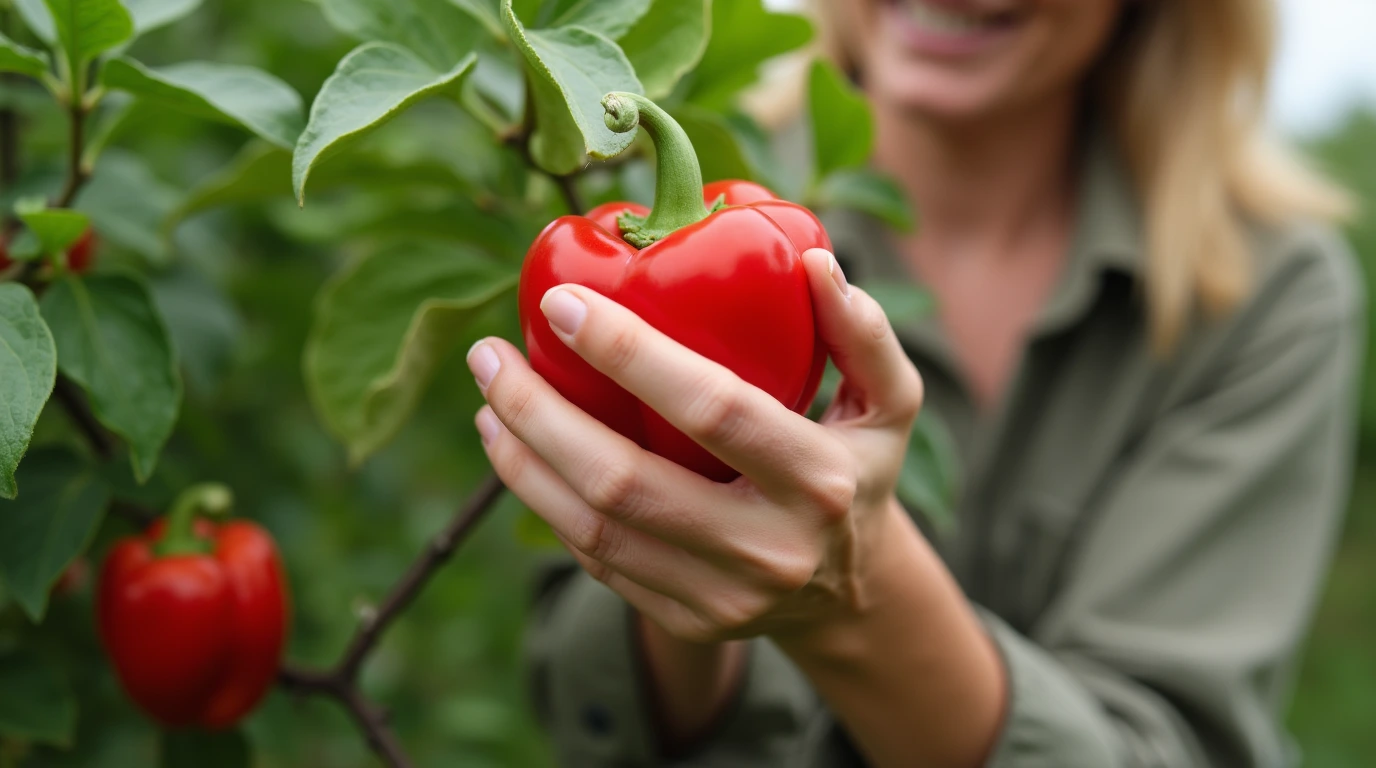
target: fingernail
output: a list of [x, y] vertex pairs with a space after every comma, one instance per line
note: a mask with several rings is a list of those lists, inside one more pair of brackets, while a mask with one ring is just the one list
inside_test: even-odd
[[485, 340], [481, 340], [472, 346], [467, 355], [467, 362], [479, 386], [484, 389], [488, 386], [497, 373], [501, 365], [499, 357]]
[[845, 297], [849, 298], [850, 294], [849, 285], [843, 271], [833, 255], [828, 254], [828, 271], [841, 292]]
[[475, 419], [475, 423], [484, 445], [490, 445], [500, 431], [500, 425], [495, 415], [490, 407], [485, 406], [478, 411]]
[[575, 334], [581, 326], [587, 314], [587, 305], [571, 292], [563, 289], [555, 288], [546, 293], [541, 302], [541, 309], [554, 329], [570, 336]]

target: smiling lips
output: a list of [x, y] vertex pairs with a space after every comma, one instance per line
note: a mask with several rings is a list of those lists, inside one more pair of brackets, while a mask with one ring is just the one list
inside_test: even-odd
[[895, 31], [907, 46], [919, 53], [947, 56], [960, 56], [978, 53], [1016, 26], [1021, 16], [1017, 11], [1004, 9], [990, 10], [978, 7], [975, 3], [946, 0], [891, 0], [887, 4]]

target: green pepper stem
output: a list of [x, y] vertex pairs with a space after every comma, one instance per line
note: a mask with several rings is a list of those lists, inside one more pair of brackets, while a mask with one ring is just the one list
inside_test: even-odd
[[225, 486], [217, 483], [203, 483], [187, 488], [177, 497], [168, 515], [168, 524], [163, 536], [154, 549], [159, 557], [189, 554], [204, 554], [212, 551], [211, 543], [197, 536], [195, 532], [195, 522], [198, 515], [219, 516], [228, 514], [233, 504], [232, 492]]
[[711, 212], [704, 203], [702, 173], [694, 148], [682, 127], [657, 105], [641, 95], [625, 92], [613, 92], [605, 95], [601, 103], [605, 110], [604, 121], [609, 129], [617, 133], [626, 133], [642, 126], [654, 144], [657, 161], [655, 196], [650, 214], [642, 220], [633, 216], [624, 217], [619, 223], [625, 240], [642, 248], [681, 228], [705, 219]]

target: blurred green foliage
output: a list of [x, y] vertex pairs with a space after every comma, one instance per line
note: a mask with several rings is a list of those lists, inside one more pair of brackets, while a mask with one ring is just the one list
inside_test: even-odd
[[[1305, 765], [1321, 768], [1365, 768], [1376, 755], [1376, 731], [1371, 728], [1371, 713], [1376, 711], [1376, 314], [1369, 309], [1365, 374], [1361, 395], [1360, 447], [1354, 474], [1355, 480], [1345, 529], [1299, 675], [1290, 721], [1305, 756]], [[1376, 294], [1376, 110], [1358, 110], [1330, 135], [1314, 142], [1310, 148], [1317, 165], [1347, 186], [1356, 198], [1360, 210], [1346, 232], [1362, 266], [1369, 307]]]
[[[416, 106], [342, 156], [313, 169], [306, 208], [292, 200], [290, 157], [234, 128], [159, 106], [110, 100], [95, 126], [113, 125], [93, 181], [79, 201], [109, 240], [101, 267], [132, 266], [145, 273], [180, 357], [186, 392], [177, 426], [151, 482], [138, 486], [126, 465], [106, 470], [119, 495], [159, 507], [187, 483], [215, 479], [234, 487], [240, 513], [259, 520], [279, 538], [290, 573], [296, 612], [289, 659], [323, 666], [335, 660], [355, 627], [357, 614], [380, 599], [488, 469], [471, 420], [481, 400], [458, 354], [441, 360], [411, 419], [392, 441], [356, 468], [314, 410], [302, 364], [321, 287], [346, 267], [413, 237], [451, 246], [476, 241], [497, 263], [513, 263], [538, 227], [564, 209], [552, 182], [527, 172], [519, 151], [496, 140], [489, 125], [520, 106], [494, 100], [483, 113], [438, 100]], [[393, 628], [365, 667], [365, 693], [387, 706], [399, 738], [418, 765], [543, 766], [550, 758], [527, 705], [520, 664], [526, 598], [534, 566], [552, 554], [528, 513], [509, 497]], [[1291, 721], [1312, 766], [1365, 766], [1376, 753], [1376, 733], [1366, 721], [1376, 702], [1376, 374], [1364, 397], [1363, 443], [1351, 516], [1300, 677]], [[95, 642], [90, 583], [52, 599], [46, 620], [36, 627], [0, 594], [0, 653], [29, 648], [77, 693], [76, 733], [68, 749], [0, 741], [0, 765], [113, 768], [156, 764], [157, 730], [124, 700]], [[332, 28], [357, 22], [346, 1], [208, 0], [195, 15], [142, 36], [126, 53], [153, 68], [193, 59], [253, 66], [282, 78], [309, 102], [356, 41]], [[775, 173], [756, 126], [727, 105], [761, 58], [807, 42], [805, 23], [789, 19], [759, 46], [722, 12], [699, 71], [688, 75], [667, 100], [722, 175], [748, 172], [763, 180]], [[276, 689], [245, 727], [261, 768], [347, 768], [377, 764], [344, 712], [328, 699], [297, 699]], [[23, 127], [24, 174], [13, 188], [0, 190], [0, 210], [23, 195], [61, 187], [66, 133], [62, 115], [38, 85], [7, 80], [0, 84], [0, 104], [18, 111]], [[1360, 113], [1312, 149], [1323, 166], [1376, 207], [1376, 117]], [[909, 223], [883, 180], [844, 167], [840, 176], [815, 180], [817, 198], [867, 199], [899, 226]], [[643, 159], [585, 173], [579, 187], [588, 202], [648, 196], [649, 166]], [[484, 334], [518, 338], [514, 296], [509, 292], [482, 307], [451, 343], [460, 350]], [[1348, 233], [1366, 268], [1369, 294], [1376, 294], [1376, 215], [1358, 219]], [[62, 412], [49, 407], [39, 421], [33, 444], [79, 446]], [[93, 562], [129, 525], [114, 516], [103, 523], [90, 550]], [[0, 32], [27, 45], [37, 45], [0, 0]], [[732, 4], [732, 12], [760, 24], [754, 0]], [[449, 64], [447, 41], [435, 41], [436, 66]], [[818, 70], [811, 78], [831, 88], [830, 72]]]

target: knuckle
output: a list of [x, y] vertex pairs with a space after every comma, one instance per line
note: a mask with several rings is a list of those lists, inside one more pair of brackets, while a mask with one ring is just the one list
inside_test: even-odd
[[571, 541], [576, 548], [588, 557], [600, 563], [609, 563], [615, 558], [624, 538], [624, 534], [618, 526], [601, 514], [592, 513], [581, 516], [571, 536]]
[[925, 400], [925, 386], [921, 376], [915, 367], [910, 364], [906, 366], [904, 385], [900, 388], [896, 405], [899, 414], [907, 420], [912, 420], [920, 413]]
[[863, 305], [862, 327], [867, 331], [867, 335], [874, 341], [883, 341], [890, 332], [891, 326], [887, 316], [880, 305], [871, 297], [866, 296], [866, 300]]
[[738, 435], [746, 424], [749, 411], [748, 401], [738, 387], [729, 387], [712, 381], [699, 388], [700, 394], [692, 401], [685, 418], [686, 431], [692, 436], [711, 442], [726, 441]]
[[530, 385], [522, 384], [513, 387], [501, 398], [502, 412], [505, 416], [504, 420], [510, 430], [518, 435], [522, 434], [533, 417], [536, 408], [535, 391]]
[[608, 368], [614, 370], [624, 370], [631, 365], [639, 353], [640, 340], [639, 335], [634, 328], [623, 327], [612, 330], [608, 337], [604, 349], [604, 365]]
[[858, 489], [858, 481], [855, 472], [837, 467], [819, 473], [810, 480], [809, 495], [817, 509], [821, 512], [824, 520], [829, 524], [839, 523], [849, 517]]
[[774, 601], [759, 593], [751, 591], [743, 591], [728, 596], [724, 596], [706, 606], [707, 617], [718, 636], [730, 636], [745, 629], [767, 614]]
[[640, 493], [640, 478], [632, 463], [618, 460], [608, 460], [601, 463], [601, 467], [593, 472], [584, 492], [584, 498], [590, 506], [599, 511], [610, 513], [625, 513], [631, 509]]

